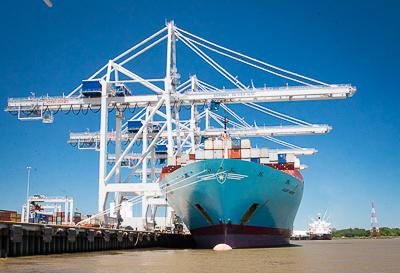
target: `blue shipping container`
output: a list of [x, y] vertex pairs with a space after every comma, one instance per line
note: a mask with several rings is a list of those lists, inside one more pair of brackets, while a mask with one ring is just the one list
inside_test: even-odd
[[260, 163], [260, 158], [251, 158], [251, 162]]
[[48, 223], [48, 215], [44, 214], [35, 214], [34, 221], [36, 223]]
[[101, 91], [102, 89], [102, 88], [101, 84], [99, 80], [86, 80], [82, 81], [82, 91]]
[[139, 130], [142, 126], [142, 121], [138, 120], [129, 120], [128, 123], [128, 132], [138, 132]]
[[282, 164], [286, 163], [286, 154], [278, 154], [278, 163]]
[[156, 153], [161, 154], [167, 153], [167, 145], [161, 144], [160, 144], [156, 146]]
[[86, 97], [100, 97], [102, 88], [100, 82], [101, 81], [95, 80], [84, 80], [86, 81], [82, 81], [82, 95], [84, 95]]
[[232, 149], [240, 149], [241, 147], [241, 140], [239, 139], [232, 139]]

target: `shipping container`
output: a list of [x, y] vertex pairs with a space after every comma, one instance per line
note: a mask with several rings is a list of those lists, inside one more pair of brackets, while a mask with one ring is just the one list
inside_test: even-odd
[[251, 149], [243, 149], [242, 147], [241, 152], [241, 158], [251, 158]]
[[232, 147], [232, 140], [230, 139], [225, 139], [224, 142], [224, 148], [231, 149]]
[[241, 150], [239, 149], [228, 149], [228, 157], [234, 159], [240, 159], [241, 157]]
[[298, 169], [299, 167], [300, 169], [300, 159], [298, 158], [296, 158], [294, 162], [294, 168]]
[[260, 157], [267, 158], [269, 157], [270, 152], [268, 148], [261, 148], [260, 151]]
[[205, 151], [203, 150], [196, 150], [195, 155], [196, 160], [204, 160], [205, 158]]
[[269, 158], [265, 158], [263, 157], [261, 158], [260, 159], [260, 163], [262, 164], [266, 164], [270, 163], [270, 159]]
[[163, 144], [157, 144], [155, 150], [156, 154], [167, 154], [167, 145]]
[[48, 215], [46, 214], [36, 213], [34, 217], [34, 223], [48, 223]]
[[269, 156], [270, 161], [273, 162], [277, 162], [278, 160], [278, 154], [274, 153], [270, 153]]
[[206, 159], [213, 159], [214, 157], [214, 151], [212, 150], [205, 150], [204, 157]]
[[250, 139], [241, 139], [241, 149], [249, 149], [251, 148], [251, 144]]
[[250, 152], [251, 158], [257, 158], [261, 157], [261, 153], [259, 148], [252, 148]]
[[196, 158], [196, 154], [194, 153], [190, 153], [189, 156], [189, 160], [195, 160]]
[[251, 158], [251, 162], [258, 163], [260, 163], [260, 158], [258, 157], [256, 158]]
[[293, 154], [286, 154], [286, 161], [289, 162], [295, 162], [295, 161], [297, 157]]
[[282, 164], [286, 163], [286, 154], [278, 154], [278, 163]]
[[213, 148], [213, 140], [211, 139], [206, 139], [204, 142], [204, 146], [205, 150], [212, 150]]
[[214, 159], [224, 158], [223, 157], [223, 153], [224, 155], [223, 150], [214, 150]]
[[232, 146], [231, 144], [232, 149], [240, 149], [241, 147], [241, 140], [239, 139], [232, 139], [231, 142]]
[[16, 218], [17, 214], [15, 211], [0, 210], [0, 221], [12, 221], [12, 218]]
[[137, 133], [142, 126], [142, 121], [140, 120], [128, 120], [127, 129], [128, 127], [128, 132], [133, 133]]
[[219, 139], [215, 139], [213, 143], [213, 149], [217, 150], [222, 149], [224, 148], [223, 144], [223, 140]]
[[83, 80], [82, 83], [81, 91], [83, 96], [88, 97], [101, 97], [102, 87], [100, 81], [101, 80]]

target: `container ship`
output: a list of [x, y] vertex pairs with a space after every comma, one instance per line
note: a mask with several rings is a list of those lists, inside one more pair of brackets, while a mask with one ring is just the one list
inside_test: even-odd
[[288, 245], [294, 219], [303, 195], [303, 179], [300, 173], [300, 160], [293, 154], [284, 154], [265, 148], [252, 148], [250, 139], [236, 139], [224, 138], [222, 139], [208, 139], [204, 141], [204, 149], [174, 158], [175, 164], [167, 166], [162, 169], [160, 185], [169, 203], [187, 226], [199, 248], [211, 248], [218, 244], [223, 243], [235, 248], [262, 247]]
[[[110, 212], [107, 208], [108, 195], [113, 194], [115, 204], [122, 202], [122, 198], [133, 195], [132, 203], [141, 202], [144, 228], [148, 228], [147, 209], [152, 209], [151, 223], [155, 227], [155, 214], [159, 206], [166, 207], [166, 216], [170, 211], [169, 204], [190, 231], [198, 246], [209, 248], [221, 243], [227, 244], [234, 248], [275, 246], [288, 244], [293, 224], [303, 193], [303, 179], [300, 173], [300, 162], [296, 155], [310, 155], [316, 153], [314, 149], [302, 148], [274, 137], [329, 133], [331, 128], [323, 124], [312, 124], [268, 108], [261, 103], [343, 99], [353, 95], [357, 89], [348, 84], [330, 84], [292, 72], [222, 46], [179, 28], [171, 20], [166, 26], [108, 62], [67, 95], [50, 97], [9, 98], [6, 111], [14, 114], [20, 120], [39, 120], [45, 123], [53, 123], [55, 114], [59, 111], [76, 114], [92, 111], [100, 113], [100, 132], [71, 133], [68, 142], [80, 150], [94, 150], [99, 152], [98, 213], [88, 219], [101, 218]], [[195, 71], [177, 71], [177, 41], [186, 46], [207, 63], [229, 82], [228, 88], [214, 86], [197, 78]], [[165, 77], [155, 76], [143, 78], [136, 64], [128, 62], [165, 40], [167, 46], [166, 55]], [[233, 75], [202, 50], [218, 54], [230, 63], [234, 60], [252, 69], [257, 69], [277, 78], [262, 87], [256, 87], [252, 80]], [[241, 114], [259, 113], [281, 121], [280, 126], [264, 126], [250, 125]], [[249, 138], [262, 138], [287, 148], [281, 150], [252, 147]], [[246, 106], [251, 112], [236, 113], [229, 106]], [[55, 220], [38, 213], [38, 221]], [[181, 82], [182, 73], [193, 75], [185, 81]], [[120, 214], [121, 204], [115, 206], [116, 215]], [[224, 117], [216, 113], [220, 107], [225, 113]], [[282, 79], [286, 82], [286, 86], [276, 86]], [[64, 219], [73, 216], [71, 212], [65, 214]], [[110, 122], [110, 117], [115, 114], [115, 122]], [[244, 80], [251, 81], [251, 86], [245, 84]], [[114, 123], [116, 130], [109, 130]]]
[[330, 223], [324, 219], [324, 217], [321, 218], [321, 214], [318, 214], [316, 218], [309, 224], [308, 233], [310, 237], [311, 240], [331, 240], [332, 238], [332, 232], [331, 223]]

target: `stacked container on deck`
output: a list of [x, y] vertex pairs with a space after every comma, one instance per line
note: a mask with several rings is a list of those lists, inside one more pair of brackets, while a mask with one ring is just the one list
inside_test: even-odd
[[237, 159], [263, 164], [285, 169], [300, 168], [300, 160], [293, 154], [279, 154], [266, 148], [252, 148], [251, 145], [250, 139], [206, 139], [204, 142], [204, 150], [197, 149], [194, 153], [180, 155], [169, 159], [170, 165], [184, 165], [192, 163], [196, 161], [214, 159], [220, 159], [224, 158]]

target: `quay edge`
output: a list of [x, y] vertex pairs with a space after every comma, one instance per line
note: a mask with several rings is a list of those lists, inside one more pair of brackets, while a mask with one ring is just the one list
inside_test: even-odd
[[83, 252], [113, 250], [143, 248], [157, 247], [170, 248], [191, 248], [195, 246], [190, 234], [180, 234], [114, 229], [52, 225], [34, 224], [7, 222], [0, 222], [0, 258], [24, 256], [37, 255], [57, 254], [77, 252]]

